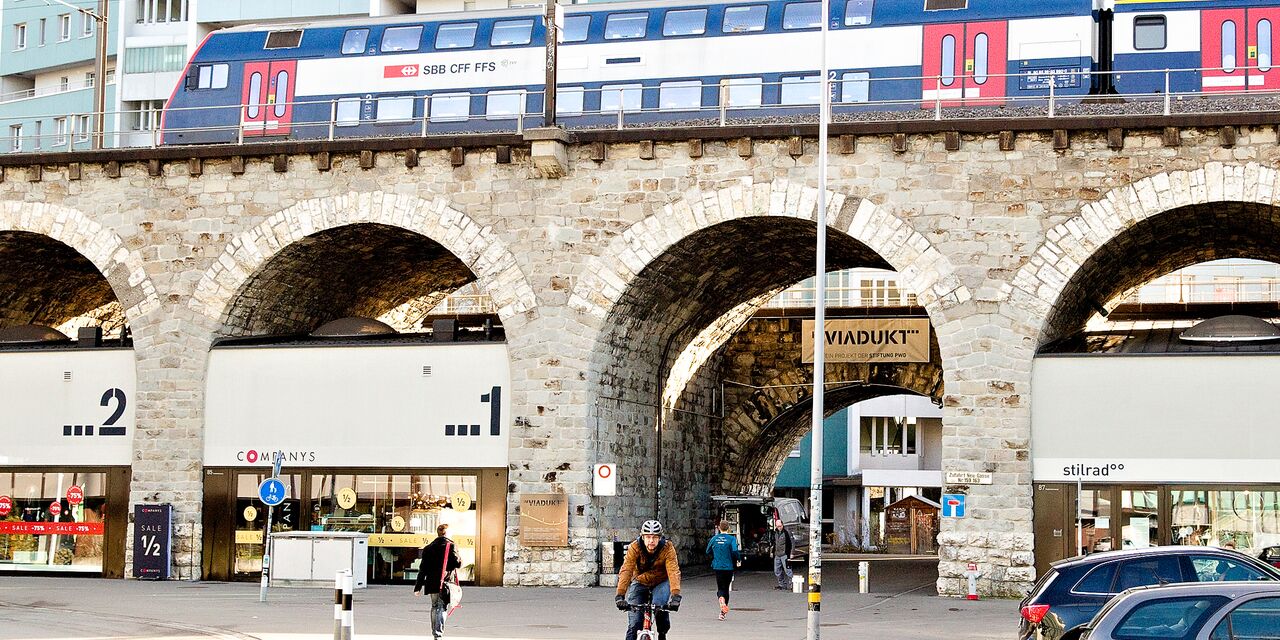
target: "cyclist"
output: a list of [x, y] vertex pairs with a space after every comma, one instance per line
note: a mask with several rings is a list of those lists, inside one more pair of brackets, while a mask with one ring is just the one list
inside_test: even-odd
[[681, 603], [680, 586], [680, 572], [676, 550], [673, 544], [663, 536], [663, 527], [658, 520], [647, 520], [641, 527], [640, 537], [628, 546], [624, 562], [619, 575], [615, 604], [619, 610], [629, 611], [629, 616], [626, 640], [634, 640], [644, 621], [644, 612], [637, 608], [650, 602], [659, 607], [665, 607], [655, 612], [659, 640], [665, 640], [671, 625], [668, 611], [677, 611]]

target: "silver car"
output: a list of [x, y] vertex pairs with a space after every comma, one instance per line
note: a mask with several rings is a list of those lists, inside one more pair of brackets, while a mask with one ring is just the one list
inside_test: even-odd
[[1280, 640], [1280, 584], [1273, 582], [1217, 582], [1141, 587], [1128, 590], [1114, 597], [1100, 610], [1080, 635], [1080, 640]]

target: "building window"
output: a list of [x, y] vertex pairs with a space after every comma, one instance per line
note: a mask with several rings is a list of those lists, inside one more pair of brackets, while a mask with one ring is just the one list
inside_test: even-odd
[[9, 128], [9, 137], [10, 141], [9, 148], [11, 152], [17, 152], [21, 151], [22, 145], [22, 136], [23, 132], [22, 125], [11, 125]]
[[41, 149], [42, 143], [42, 137], [43, 121], [37, 120], [34, 123], [33, 149], [37, 150]]
[[[77, 141], [83, 142], [88, 140], [91, 132], [90, 116], [86, 115], [79, 115], [76, 120], [77, 126], [77, 133], [75, 137]], [[154, 121], [151, 128], [158, 126], [159, 116], [160, 110], [163, 105], [163, 101], [153, 101], [153, 117]]]
[[71, 35], [71, 18], [70, 14], [63, 14], [59, 16], [59, 41], [66, 41], [70, 39]]
[[95, 86], [96, 82], [96, 72], [86, 72], [85, 76], [84, 85], [87, 88], [91, 88]]
[[62, 117], [54, 119], [55, 129], [55, 145], [65, 145], [67, 142], [67, 126], [68, 122], [66, 117]]
[[69, 82], [69, 78], [65, 76], [59, 78], [59, 92], [65, 92], [69, 91], [70, 87]]
[[95, 31], [95, 26], [96, 20], [88, 14], [81, 14], [82, 26], [81, 37], [89, 37], [94, 35]]
[[[131, 104], [132, 117], [129, 128], [136, 131], [151, 131], [158, 127], [161, 112], [163, 108], [163, 101], [155, 100], [151, 101], [141, 101]], [[89, 130], [88, 116], [79, 116], [76, 125], [77, 140], [87, 139]]]
[[185, 44], [174, 46], [144, 47], [126, 48], [124, 58], [124, 73], [147, 73], [181, 71], [185, 67], [187, 58]]
[[27, 44], [27, 27], [26, 23], [14, 24], [14, 50], [22, 50], [26, 48]]
[[149, 23], [178, 22], [187, 20], [187, 8], [188, 0], [137, 0], [135, 21], [140, 24]]
[[1167, 38], [1167, 28], [1166, 17], [1162, 15], [1154, 16], [1137, 16], [1134, 21], [1134, 50], [1159, 50], [1166, 48]]
[[40, 18], [38, 25], [38, 45], [42, 47], [46, 45], [46, 36], [47, 18]]
[[919, 432], [915, 417], [898, 418], [890, 417], [861, 417], [859, 449], [864, 453], [875, 456], [902, 455], [916, 455], [919, 450]]

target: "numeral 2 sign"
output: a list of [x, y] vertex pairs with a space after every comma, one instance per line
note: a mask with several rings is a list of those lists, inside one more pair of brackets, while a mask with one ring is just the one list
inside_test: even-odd
[[114, 401], [114, 408], [110, 414], [102, 423], [101, 429], [92, 424], [86, 425], [62, 425], [63, 436], [93, 436], [97, 428], [97, 435], [104, 436], [126, 436], [126, 426], [113, 426], [123, 415], [127, 406], [126, 394], [120, 388], [111, 388], [102, 393], [99, 405], [105, 407], [111, 407]]

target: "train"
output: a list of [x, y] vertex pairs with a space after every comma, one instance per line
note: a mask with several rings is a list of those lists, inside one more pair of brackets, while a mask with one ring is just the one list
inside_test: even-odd
[[[1002, 0], [830, 0], [828, 47], [833, 117], [869, 110], [1007, 106], [1106, 94], [1194, 94], [1280, 89], [1280, 70], [1273, 67], [1273, 26], [1280, 17], [1279, 0], [1056, 0], [1050, 3]], [[542, 123], [547, 57], [542, 7], [241, 26], [211, 32], [194, 51], [162, 114], [160, 144], [232, 143], [258, 140], [348, 138], [520, 130]], [[616, 2], [564, 6], [557, 39], [555, 113], [558, 124], [569, 127], [703, 122], [714, 116], [740, 118], [815, 113], [819, 97], [821, 3], [808, 0], [747, 1], [726, 3]]]

